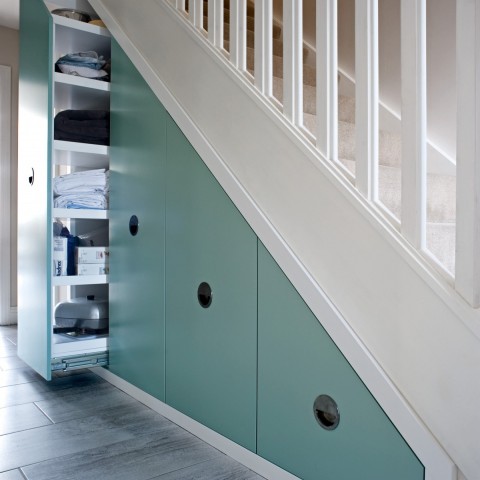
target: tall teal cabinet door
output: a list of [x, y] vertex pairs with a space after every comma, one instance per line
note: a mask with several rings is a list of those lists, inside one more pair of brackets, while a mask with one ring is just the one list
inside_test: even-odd
[[[357, 479], [380, 480], [419, 480], [424, 478], [424, 468], [306, 305], [265, 248], [259, 242], [259, 294], [258, 339], [259, 343], [258, 454], [305, 480], [348, 480]], [[320, 398], [314, 409], [314, 400], [321, 395], [327, 395]]]
[[256, 236], [171, 118], [167, 126], [168, 147], [167, 184], [167, 306], [166, 399], [168, 404], [250, 450], [255, 450], [256, 438], [256, 319], [257, 271]]
[[166, 111], [117, 43], [112, 40], [111, 131], [110, 218], [110, 368], [112, 372], [159, 399], [164, 400], [165, 383], [164, 374], [165, 358], [164, 330], [165, 326], [165, 209]]
[[51, 333], [51, 280], [52, 274], [51, 217], [52, 199], [49, 195], [51, 178], [50, 156], [52, 137], [52, 98], [51, 81], [53, 73], [50, 68], [52, 51], [52, 18], [42, 0], [20, 0], [20, 69], [19, 92], [19, 151], [18, 176], [18, 356], [49, 381], [51, 377], [50, 361], [51, 357], [50, 343]]

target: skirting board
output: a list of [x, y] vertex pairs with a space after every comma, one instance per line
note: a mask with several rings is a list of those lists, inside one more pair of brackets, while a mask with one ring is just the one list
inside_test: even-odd
[[289, 473], [223, 436], [185, 415], [131, 384], [122, 379], [105, 368], [99, 367], [89, 369], [94, 373], [137, 400], [199, 438], [248, 468], [267, 479], [276, 480], [300, 480], [299, 478]]

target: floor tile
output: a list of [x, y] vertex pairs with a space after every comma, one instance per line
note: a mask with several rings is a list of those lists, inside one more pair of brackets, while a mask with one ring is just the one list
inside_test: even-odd
[[0, 435], [2, 435], [47, 425], [53, 423], [32, 403], [29, 404], [17, 405], [0, 409]]
[[223, 454], [193, 436], [172, 425], [170, 429], [163, 431], [135, 437], [134, 439], [97, 449], [93, 449], [74, 455], [26, 467], [22, 470], [27, 478], [33, 480], [88, 480], [99, 477], [103, 480], [147, 480], [162, 473], [176, 470], [217, 457]]
[[[0, 387], [12, 386], [25, 383], [41, 381], [41, 377], [29, 367], [25, 367], [27, 368], [2, 371], [0, 373]], [[1, 399], [1, 393], [0, 396]]]
[[0, 473], [0, 480], [25, 480], [25, 478], [20, 471], [21, 470], [15, 469], [17, 470], [13, 470], [2, 473]]
[[0, 358], [0, 368], [4, 371], [20, 368], [24, 368], [28, 366], [21, 360], [16, 356], [8, 356], [6, 357]]
[[225, 455], [218, 457], [202, 463], [156, 477], [150, 480], [262, 480], [263, 478], [239, 463]]

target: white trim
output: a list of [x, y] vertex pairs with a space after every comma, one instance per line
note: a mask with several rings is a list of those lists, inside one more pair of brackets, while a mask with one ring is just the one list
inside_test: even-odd
[[224, 453], [265, 478], [275, 480], [300, 480], [300, 479], [232, 441], [189, 417], [129, 383], [104, 368], [92, 368], [91, 371], [145, 405]]
[[[312, 277], [243, 187], [219, 155], [168, 89], [152, 67], [134, 45], [101, 0], [90, 1], [124, 50], [225, 190], [280, 265], [317, 317], [322, 319], [323, 325], [395, 425], [417, 455], [426, 468], [426, 480], [456, 480], [456, 467], [428, 429], [418, 417], [387, 376], [365, 346], [338, 312]], [[473, 330], [479, 332], [475, 316], [470, 314], [444, 280], [427, 268], [419, 256], [398, 234], [393, 227], [384, 221], [379, 209], [366, 202], [353, 186], [325, 162], [316, 161], [317, 150], [307, 144], [270, 103], [266, 102], [259, 94], [253, 98], [274, 121], [278, 121], [285, 133], [310, 157], [315, 160], [315, 165], [333, 181], [344, 187], [337, 190], [350, 199], [360, 214], [387, 239], [389, 243], [415, 271], [437, 293], [439, 298], [460, 314], [464, 320], [468, 317]], [[251, 83], [238, 76], [222, 55], [215, 55], [208, 42], [200, 40], [190, 24], [184, 22], [167, 3], [157, 0], [157, 4], [168, 22], [174, 22], [211, 55], [214, 62], [243, 89], [253, 93], [258, 92]], [[324, 312], [329, 308], [332, 314], [322, 318], [320, 314]]]
[[11, 242], [10, 216], [11, 172], [11, 67], [0, 65], [0, 223], [0, 325], [6, 325], [15, 323], [14, 309], [12, 309], [10, 296], [11, 292], [11, 271], [10, 264]]

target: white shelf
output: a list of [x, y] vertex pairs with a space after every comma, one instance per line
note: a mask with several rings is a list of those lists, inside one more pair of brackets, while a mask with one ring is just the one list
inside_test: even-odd
[[54, 81], [59, 84], [81, 87], [106, 92], [110, 92], [110, 83], [105, 81], [92, 79], [79, 76], [75, 75], [71, 75], [58, 72], [54, 72]]
[[52, 334], [52, 358], [70, 355], [81, 354], [99, 353], [108, 350], [108, 335], [104, 335], [90, 336], [84, 339], [76, 337], [69, 337], [65, 335], [57, 334]]
[[54, 150], [63, 151], [83, 153], [103, 155], [109, 155], [109, 148], [108, 146], [92, 144], [75, 142], [66, 141], [58, 140], [54, 140], [53, 145]]
[[73, 286], [103, 284], [108, 284], [108, 275], [88, 275], [82, 276], [72, 275], [70, 276], [63, 276], [53, 277], [52, 282], [52, 286]]
[[105, 36], [106, 37], [111, 37], [110, 32], [106, 28], [84, 22], [79, 21], [71, 19], [54, 14], [52, 14], [54, 24], [66, 27], [72, 29], [97, 35]]
[[58, 208], [54, 208], [52, 216], [56, 218], [84, 219], [91, 219], [108, 220], [108, 210], [79, 209]]

